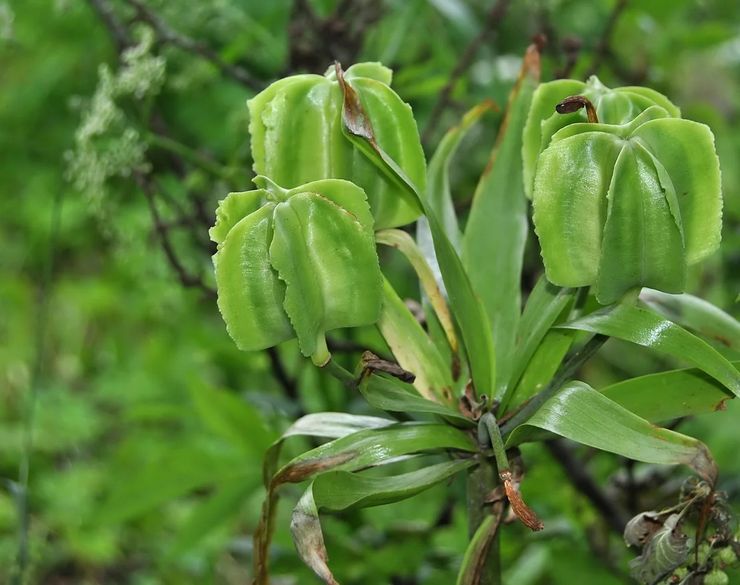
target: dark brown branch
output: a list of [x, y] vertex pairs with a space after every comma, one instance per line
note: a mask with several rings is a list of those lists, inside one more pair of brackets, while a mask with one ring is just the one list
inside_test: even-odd
[[136, 11], [135, 21], [146, 23], [151, 26], [159, 41], [164, 44], [169, 44], [187, 52], [197, 55], [210, 62], [226, 75], [239, 83], [256, 91], [263, 89], [264, 84], [254, 78], [245, 68], [225, 62], [218, 54], [205, 44], [189, 37], [173, 29], [141, 0], [123, 0]]
[[296, 383], [288, 373], [275, 347], [271, 347], [266, 350], [271, 366], [273, 374], [280, 385], [283, 389], [285, 396], [296, 403], [300, 407], [300, 397], [298, 392]]
[[445, 85], [442, 89], [433, 108], [422, 136], [424, 142], [428, 141], [435, 130], [445, 109], [450, 106], [452, 93], [459, 80], [471, 66], [474, 58], [480, 48], [495, 31], [503, 19], [509, 6], [510, 0], [497, 0], [488, 13], [481, 30], [470, 42], [460, 56]]
[[627, 513], [606, 495], [588, 472], [584, 462], [579, 460], [571, 447], [563, 439], [555, 439], [545, 443], [553, 458], [560, 464], [573, 486], [588, 499], [609, 527], [616, 533], [621, 535], [628, 519]]
[[601, 65], [610, 53], [611, 39], [613, 33], [619, 19], [627, 5], [629, 0], [617, 0], [608, 18], [603, 31], [594, 49], [594, 53], [592, 62], [586, 77], [596, 74]]
[[114, 43], [119, 54], [125, 49], [134, 43], [127, 28], [115, 13], [113, 9], [106, 0], [87, 0], [107, 29]]
[[179, 280], [184, 287], [201, 289], [209, 298], [216, 298], [216, 291], [210, 287], [198, 276], [189, 273], [178, 256], [169, 237], [169, 231], [158, 210], [155, 199], [155, 189], [150, 177], [138, 171], [134, 178], [144, 194], [147, 201], [157, 237], [168, 262], [177, 275]]

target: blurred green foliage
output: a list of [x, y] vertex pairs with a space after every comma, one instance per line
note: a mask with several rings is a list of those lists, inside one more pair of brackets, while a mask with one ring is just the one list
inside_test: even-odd
[[[218, 201], [230, 190], [251, 187], [245, 100], [276, 77], [298, 71], [322, 72], [331, 61], [380, 60], [395, 70], [394, 89], [413, 105], [429, 149], [466, 108], [488, 97], [503, 105], [531, 36], [545, 34], [543, 80], [565, 72], [579, 79], [596, 69], [606, 85], [642, 83], [671, 96], [687, 116], [713, 127], [722, 164], [726, 217], [722, 251], [692, 273], [692, 291], [734, 314], [740, 279], [740, 16], [735, 3], [722, 0], [656, 0], [615, 9], [614, 0], [524, 0], [498, 3], [504, 17], [495, 22], [485, 20], [494, 3], [487, 0], [315, 0], [308, 2], [246, 0], [6, 0], [0, 3], [0, 308], [0, 496], [0, 582], [15, 578], [23, 514], [19, 468], [27, 455], [30, 470], [27, 583], [70, 584], [245, 583], [250, 575], [251, 541], [261, 498], [261, 457], [268, 444], [300, 413], [327, 409], [366, 413], [370, 408], [302, 360], [294, 341], [272, 354], [239, 352], [229, 338], [208, 289], [212, 284], [207, 229]], [[434, 488], [410, 502], [351, 513], [325, 520], [328, 547], [337, 573], [356, 584], [450, 584], [467, 541], [465, 511], [448, 504], [463, 497], [463, 484]], [[503, 547], [507, 581], [513, 585], [624, 583], [629, 553], [546, 450], [524, 446], [528, 475], [524, 493], [548, 526], [542, 534], [532, 536], [516, 525], [506, 528]], [[685, 472], [658, 470], [582, 449], [582, 462], [606, 491], [632, 513], [652, 506], [679, 484]], [[737, 405], [730, 403], [726, 412], [685, 422], [681, 429], [702, 438], [716, 454], [731, 501], [738, 502]], [[596, 386], [673, 364], [625, 344], [610, 342], [582, 376]], [[488, 155], [499, 116], [491, 115], [465, 143], [453, 171], [456, 200], [464, 212]], [[312, 578], [292, 550], [285, 505], [273, 552], [276, 584], [308, 583]], [[489, 27], [437, 118], [435, 108], [462, 54], [484, 27]], [[378, 336], [369, 328], [333, 340], [344, 349], [360, 346], [384, 351]], [[400, 260], [388, 254], [386, 266], [399, 293], [419, 298]], [[535, 244], [531, 241], [525, 288], [534, 282], [539, 267]], [[343, 358], [351, 369], [357, 356], [349, 350]]]

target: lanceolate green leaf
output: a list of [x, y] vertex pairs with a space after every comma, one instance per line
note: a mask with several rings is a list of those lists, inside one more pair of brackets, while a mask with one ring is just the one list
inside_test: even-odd
[[453, 321], [444, 295], [431, 268], [420, 249], [408, 233], [397, 229], [389, 229], [376, 232], [376, 242], [394, 247], [404, 255], [412, 266], [420, 282], [423, 293], [435, 312], [440, 324], [444, 331], [451, 350], [455, 358], [459, 349]]
[[510, 374], [517, 327], [521, 309], [521, 273], [524, 249], [528, 231], [527, 222], [527, 205], [521, 173], [511, 171], [522, 167], [522, 133], [533, 93], [539, 81], [540, 70], [539, 53], [533, 44], [527, 51], [518, 80], [511, 92], [506, 112], [491, 157], [476, 189], [463, 240], [463, 259], [475, 291], [481, 299], [488, 315], [498, 362], [495, 396], [500, 399], [504, 391]]
[[325, 547], [319, 519], [319, 510], [340, 511], [352, 508], [363, 508], [395, 502], [407, 499], [451, 477], [474, 464], [474, 459], [445, 462], [425, 467], [415, 471], [396, 476], [375, 477], [342, 471], [332, 471], [319, 475], [304, 494], [293, 512], [291, 530], [296, 547], [303, 560], [326, 583], [330, 585], [336, 582], [328, 566], [328, 555]]
[[511, 400], [507, 403], [509, 411], [518, 406], [546, 387], [557, 371], [572, 345], [577, 332], [554, 329], [550, 329], [545, 335], [529, 361], [511, 396]]
[[[467, 111], [459, 124], [448, 130], [440, 142], [429, 163], [427, 175], [427, 197], [430, 207], [434, 210], [439, 221], [453, 246], [459, 250], [462, 238], [451, 195], [449, 180], [449, 169], [452, 159], [455, 155], [461, 142], [478, 121], [483, 114], [492, 108], [492, 103], [484, 102]], [[421, 217], [417, 233], [417, 237], [420, 247], [426, 252], [431, 252], [430, 256], [436, 259], [429, 227], [425, 220]]]
[[263, 502], [259, 523], [254, 533], [254, 585], [268, 585], [268, 551], [270, 544], [277, 501], [277, 489], [280, 484], [273, 481], [283, 443], [286, 438], [303, 435], [335, 439], [353, 434], [362, 430], [382, 428], [391, 425], [393, 421], [373, 416], [361, 416], [337, 412], [322, 412], [314, 414], [309, 414], [296, 420], [266, 452], [262, 468], [262, 476], [267, 493]]
[[716, 341], [740, 353], [740, 322], [727, 313], [707, 301], [688, 294], [673, 295], [654, 290], [646, 289], [641, 292], [640, 299], [649, 306], [669, 319], [708, 338]]
[[460, 459], [431, 465], [414, 471], [394, 476], [371, 476], [343, 471], [332, 471], [320, 475], [313, 481], [313, 497], [319, 510], [339, 511], [356, 508], [363, 508], [385, 504], [409, 498], [424, 490], [450, 478], [459, 472], [469, 468], [475, 463], [475, 459]]
[[474, 422], [466, 417], [462, 413], [451, 406], [428, 400], [420, 396], [413, 387], [394, 378], [375, 374], [364, 377], [358, 388], [369, 404], [376, 408], [390, 412], [415, 413], [435, 414], [449, 420], [454, 424], [460, 426], [473, 426]]
[[[724, 409], [726, 401], [735, 397], [722, 384], [701, 370], [693, 368], [651, 374], [629, 379], [598, 390], [610, 399], [639, 416], [651, 422], [661, 422]], [[740, 361], [732, 363], [736, 368], [740, 368]]]
[[507, 392], [501, 403], [502, 413], [507, 407], [515, 389], [538, 347], [548, 331], [557, 321], [573, 300], [574, 289], [562, 289], [551, 284], [542, 276], [528, 298], [518, 326], [516, 351], [513, 360], [513, 365]]
[[563, 387], [559, 393], [549, 400], [524, 424], [516, 428], [508, 437], [507, 446], [514, 446], [528, 440], [532, 435], [532, 429], [543, 429], [583, 444], [640, 461], [658, 464], [683, 464], [689, 466], [698, 474], [711, 483], [715, 482], [717, 471], [716, 466], [706, 446], [697, 440], [666, 429], [658, 428], [624, 408], [582, 382], [571, 382]]
[[343, 123], [345, 134], [382, 172], [402, 186], [427, 216], [434, 241], [435, 249], [453, 313], [460, 327], [475, 387], [479, 393], [490, 393], [494, 387], [495, 377], [495, 357], [491, 331], [487, 326], [488, 320], [485, 310], [475, 292], [459, 257], [433, 210], [413, 182], [398, 165], [377, 143], [373, 129], [373, 124], [353, 88], [342, 81], [341, 69], [338, 74], [344, 92]]
[[676, 358], [689, 361], [724, 385], [735, 395], [740, 395], [740, 374], [727, 359], [704, 341], [675, 324], [646, 309], [624, 303], [620, 303], [605, 308], [559, 327], [588, 331], [618, 338], [666, 353]]
[[422, 396], [428, 399], [449, 403], [452, 397], [452, 380], [450, 368], [430, 338], [386, 279], [383, 285], [383, 303], [377, 326], [401, 367], [415, 375], [414, 385]]

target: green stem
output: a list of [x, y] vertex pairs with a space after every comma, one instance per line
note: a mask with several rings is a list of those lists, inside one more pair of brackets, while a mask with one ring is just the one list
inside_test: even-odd
[[509, 470], [509, 465], [500, 429], [492, 413], [488, 412], [481, 417], [478, 428], [479, 442], [486, 443], [490, 441], [499, 474]]
[[[492, 521], [487, 519], [490, 515], [490, 505], [487, 501], [491, 493], [499, 483], [498, 474], [491, 461], [481, 454], [479, 464], [469, 470], [467, 478], [467, 505], [469, 538], [473, 539], [484, 521]], [[500, 539], [497, 529], [496, 534], [487, 545], [486, 559], [477, 585], [502, 585], [500, 550]]]
[[592, 337], [581, 349], [570, 357], [557, 372], [549, 384], [540, 392], [522, 406], [501, 428], [502, 437], [508, 435], [511, 431], [531, 417], [544, 403], [556, 394], [578, 369], [596, 353], [607, 340], [608, 336], [597, 334]]

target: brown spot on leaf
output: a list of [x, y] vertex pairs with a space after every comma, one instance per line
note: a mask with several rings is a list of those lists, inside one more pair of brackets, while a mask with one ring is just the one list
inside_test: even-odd
[[274, 476], [271, 483], [271, 491], [283, 483], [295, 483], [300, 482], [316, 474], [341, 465], [351, 460], [356, 457], [357, 453], [353, 451], [342, 453], [336, 455], [307, 460], [298, 462], [283, 469]]

